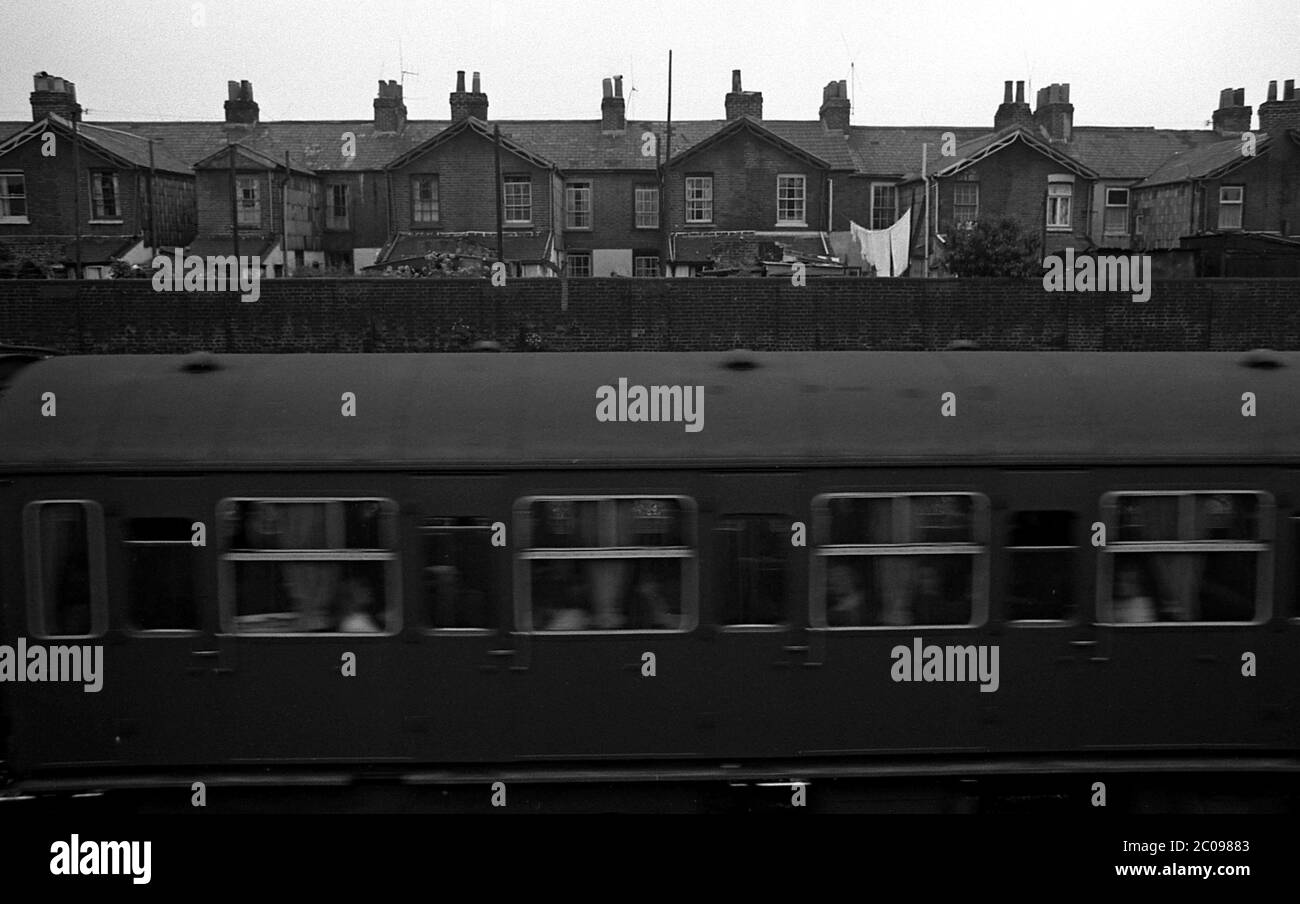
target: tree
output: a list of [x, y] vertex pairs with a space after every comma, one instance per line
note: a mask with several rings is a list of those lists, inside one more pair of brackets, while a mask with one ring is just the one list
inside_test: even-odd
[[950, 271], [959, 277], [1012, 277], [1027, 278], [1041, 275], [1042, 263], [1037, 236], [1024, 231], [1018, 222], [1009, 218], [996, 222], [981, 220], [968, 227], [959, 227], [949, 232], [946, 263]]

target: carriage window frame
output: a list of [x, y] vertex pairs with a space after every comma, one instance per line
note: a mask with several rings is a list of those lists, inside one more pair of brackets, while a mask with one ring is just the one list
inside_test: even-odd
[[[438, 515], [425, 518], [416, 528], [419, 545], [418, 559], [422, 573], [427, 566], [424, 554], [424, 541], [427, 535], [446, 532], [466, 533], [479, 532], [488, 534], [489, 552], [491, 557], [491, 535], [494, 531], [492, 518], [481, 515]], [[427, 612], [420, 622], [420, 629], [423, 634], [431, 636], [489, 637], [505, 633], [505, 626], [498, 624], [492, 627], [439, 627], [428, 623]], [[486, 603], [493, 622], [499, 622], [499, 608], [500, 596], [504, 591], [500, 586], [497, 571], [489, 560], [490, 583]], [[428, 522], [444, 520], [472, 520], [484, 522], [481, 524], [432, 524]], [[425, 592], [422, 587], [421, 601]]]
[[[1069, 536], [1077, 542], [1066, 545], [1049, 544], [1045, 545], [1005, 544], [1001, 548], [1005, 555], [1005, 570], [1003, 582], [1001, 616], [1003, 622], [1009, 627], [1028, 628], [1075, 626], [1083, 623], [1084, 616], [1075, 596], [1066, 602], [1072, 610], [1072, 614], [1064, 618], [1011, 618], [1007, 604], [1010, 600], [1013, 580], [1016, 576], [1014, 553], [1060, 552], [1069, 553], [1069, 575], [1071, 586], [1086, 574], [1086, 565], [1081, 564], [1081, 552], [1083, 548], [1078, 542], [1078, 520], [1071, 523]], [[1008, 525], [1014, 528], [1016, 517], [1027, 514], [1065, 513], [1079, 519], [1083, 516], [1072, 510], [1058, 507], [1054, 508], [1031, 508], [1010, 510]], [[1010, 529], [1006, 536], [1010, 540]]]
[[[514, 558], [514, 613], [516, 629], [520, 633], [541, 637], [629, 637], [649, 634], [660, 635], [689, 634], [699, 625], [699, 560], [698, 505], [691, 496], [667, 493], [588, 493], [584, 494], [539, 494], [520, 497], [514, 504], [514, 528], [520, 540]], [[571, 559], [575, 560], [642, 559], [646, 558], [674, 558], [682, 561], [680, 589], [681, 624], [675, 628], [594, 628], [578, 630], [547, 630], [536, 627], [533, 622], [531, 562], [538, 560]], [[531, 508], [537, 502], [596, 502], [600, 513], [608, 505], [616, 506], [622, 500], [672, 500], [679, 504], [682, 516], [681, 525], [683, 545], [670, 547], [606, 546], [552, 548], [531, 546], [532, 538]], [[598, 515], [598, 540], [604, 535], [607, 518]]]
[[[404, 616], [401, 583], [401, 565], [400, 508], [394, 499], [376, 496], [320, 497], [294, 496], [274, 497], [252, 496], [223, 497], [217, 504], [215, 525], [219, 527], [220, 545], [218, 559], [218, 635], [245, 638], [387, 638], [402, 633]], [[241, 631], [234, 623], [237, 585], [233, 563], [240, 562], [314, 562], [331, 563], [384, 561], [384, 610], [386, 623], [383, 631], [365, 633], [330, 631]], [[226, 521], [235, 504], [248, 502], [268, 504], [375, 502], [381, 506], [379, 525], [380, 538], [386, 545], [376, 549], [350, 549], [346, 547], [309, 550], [274, 550], [232, 551], [227, 544]]]
[[[810, 576], [809, 623], [811, 629], [833, 631], [916, 631], [920, 629], [957, 630], [971, 631], [983, 627], [989, 621], [989, 589], [991, 552], [991, 506], [986, 494], [964, 490], [927, 490], [912, 492], [838, 492], [817, 494], [812, 501], [813, 531], [813, 559]], [[955, 555], [971, 555], [973, 559], [970, 598], [971, 606], [970, 621], [959, 624], [853, 625], [830, 625], [827, 620], [826, 589], [829, 560], [837, 556], [878, 556]], [[962, 544], [930, 542], [874, 544], [834, 544], [819, 542], [830, 533], [830, 501], [840, 499], [908, 499], [935, 496], [961, 496], [971, 499], [972, 542]], [[891, 524], [891, 537], [895, 528]]]
[[[1106, 543], [1098, 555], [1095, 622], [1110, 628], [1133, 629], [1260, 625], [1268, 622], [1273, 612], [1273, 558], [1276, 542], [1274, 531], [1276, 501], [1272, 494], [1263, 490], [1223, 489], [1199, 489], [1131, 489], [1110, 491], [1103, 494], [1099, 504], [1099, 520], [1105, 525]], [[1114, 559], [1116, 555], [1163, 553], [1255, 552], [1259, 554], [1256, 571], [1254, 617], [1243, 621], [1179, 620], [1159, 620], [1140, 622], [1121, 622], [1114, 620]], [[1119, 497], [1178, 497], [1178, 534], [1183, 534], [1195, 511], [1195, 498], [1216, 495], [1254, 496], [1257, 500], [1256, 520], [1259, 528], [1257, 541], [1184, 539], [1149, 541], [1121, 541], [1110, 538], [1119, 534]]]
[[[794, 626], [791, 608], [791, 594], [795, 577], [793, 557], [787, 543], [783, 549], [785, 555], [781, 563], [785, 575], [786, 589], [780, 601], [780, 616], [782, 620], [777, 622], [741, 622], [731, 623], [724, 620], [726, 614], [722, 607], [721, 597], [714, 608], [714, 624], [722, 633], [788, 633]], [[767, 519], [792, 525], [797, 519], [787, 514], [755, 511], [729, 511], [718, 515], [712, 528], [713, 560], [710, 564], [713, 580], [718, 578], [718, 569], [727, 564], [720, 548], [720, 534], [729, 529], [724, 526], [727, 522], [745, 519]]]
[[[174, 636], [192, 636], [204, 633], [204, 597], [202, 589], [202, 579], [198, 568], [190, 568], [189, 575], [194, 595], [197, 628], [141, 628], [135, 622], [135, 615], [132, 609], [131, 600], [134, 590], [131, 567], [128, 560], [130, 548], [183, 546], [195, 550], [191, 536], [172, 540], [146, 540], [136, 539], [124, 533], [121, 540], [124, 589], [127, 596], [124, 611], [124, 628], [130, 635], [144, 638]], [[129, 530], [134, 523], [139, 521], [162, 520], [185, 521], [188, 531], [200, 519], [179, 515], [162, 515], [132, 514], [122, 518], [122, 525]]]
[[[104, 636], [108, 629], [105, 534], [102, 506], [97, 501], [81, 498], [31, 500], [23, 508], [23, 540], [26, 571], [27, 619], [28, 629], [33, 636], [41, 638], [92, 638]], [[88, 581], [91, 611], [90, 634], [53, 634], [46, 632], [44, 620], [44, 590], [41, 574], [40, 507], [57, 504], [73, 504], [82, 506], [85, 512], [86, 524]]]

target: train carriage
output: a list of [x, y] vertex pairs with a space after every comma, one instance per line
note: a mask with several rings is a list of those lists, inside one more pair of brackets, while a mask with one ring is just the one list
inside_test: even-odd
[[[1294, 775], [1300, 765], [1297, 548], [1300, 523], [1300, 354], [947, 352], [116, 356], [51, 357], [18, 367], [0, 393], [0, 638], [16, 671], [0, 684], [8, 769], [15, 786], [70, 789], [246, 771], [324, 783], [379, 770], [406, 782], [576, 775], [622, 781], [794, 776], [861, 779], [889, 770], [924, 776], [997, 766], [1001, 775], [1130, 768]], [[84, 653], [82, 681], [50, 680], [56, 655], [67, 679], [73, 649]], [[35, 649], [50, 657], [42, 680], [30, 666]]]

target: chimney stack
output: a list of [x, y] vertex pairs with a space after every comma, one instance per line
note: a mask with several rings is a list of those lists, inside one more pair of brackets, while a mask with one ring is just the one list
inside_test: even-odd
[[995, 113], [994, 130], [999, 131], [1014, 125], [1032, 129], [1034, 122], [1034, 118], [1029, 106], [1024, 100], [1024, 81], [1015, 82], [1016, 87], [1015, 100], [1013, 100], [1012, 89], [1013, 81], [1004, 81], [1004, 100]]
[[375, 131], [380, 132], [401, 132], [406, 125], [407, 111], [403, 99], [403, 86], [395, 80], [384, 81], [380, 79], [378, 94], [373, 103]]
[[1280, 98], [1278, 96], [1277, 81], [1269, 81], [1268, 100], [1259, 107], [1259, 130], [1272, 135], [1291, 129], [1300, 129], [1300, 99], [1296, 96], [1294, 79], [1286, 81]]
[[1296, 96], [1294, 79], [1285, 81], [1282, 93], [1279, 99], [1277, 81], [1270, 81], [1268, 91], [1268, 100], [1259, 106], [1259, 130], [1271, 135], [1283, 132], [1289, 129], [1300, 129], [1300, 100]]
[[603, 133], [614, 133], [626, 131], [625, 100], [622, 93], [622, 76], [603, 79], [603, 94], [601, 106], [601, 127]]
[[1074, 108], [1069, 99], [1069, 84], [1054, 83], [1038, 90], [1037, 97], [1037, 108], [1034, 114], [1035, 121], [1052, 142], [1067, 142], [1071, 141]]
[[1218, 109], [1213, 112], [1212, 119], [1214, 131], [1222, 136], [1237, 135], [1250, 129], [1253, 108], [1244, 105], [1244, 89], [1229, 89], [1221, 90]]
[[76, 100], [74, 83], [59, 77], [52, 76], [43, 71], [34, 74], [34, 89], [30, 96], [33, 121], [38, 121], [53, 113], [71, 121], [81, 121], [82, 108]]
[[242, 124], [247, 125], [256, 124], [259, 120], [259, 105], [254, 101], [251, 83], [246, 80], [237, 82], [228, 80], [228, 98], [224, 105], [225, 113], [225, 122], [229, 124]]
[[451, 118], [454, 123], [469, 117], [486, 120], [488, 115], [488, 96], [482, 92], [479, 72], [473, 72], [472, 79], [472, 89], [469, 93], [465, 91], [465, 71], [457, 71], [456, 91], [450, 95]]
[[829, 82], [823, 89], [823, 101], [819, 110], [819, 118], [826, 129], [848, 131], [850, 123], [851, 105], [848, 97], [847, 80]]
[[762, 112], [763, 98], [761, 92], [743, 91], [741, 87], [741, 70], [733, 70], [732, 77], [732, 91], [726, 95], [725, 100], [726, 119], [730, 121], [745, 116], [750, 116], [762, 120]]

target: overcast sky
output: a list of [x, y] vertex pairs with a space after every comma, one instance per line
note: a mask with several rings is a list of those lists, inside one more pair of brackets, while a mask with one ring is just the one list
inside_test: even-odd
[[824, 84], [850, 75], [854, 125], [991, 126], [1005, 79], [1024, 79], [1035, 89], [1054, 82], [1070, 82], [1076, 125], [1146, 125], [1168, 128], [1204, 128], [1223, 87], [1245, 88], [1246, 102], [1258, 110], [1270, 80], [1300, 79], [1300, 0], [1099, 0], [1070, 4], [1039, 0], [665, 0], [480, 0], [474, 3], [383, 0], [0, 0], [0, 29], [6, 53], [0, 78], [0, 119], [28, 120], [32, 75], [42, 69], [74, 81], [88, 120], [220, 120], [229, 79], [251, 80], [262, 120], [370, 119], [379, 78], [403, 79], [409, 117], [446, 120], [456, 69], [481, 70], [492, 119], [599, 119], [602, 77], [623, 74], [630, 118], [663, 119], [666, 107], [668, 50], [673, 50], [674, 119], [720, 119], [732, 69], [743, 70], [744, 89], [762, 91], [767, 119], [816, 119]]

